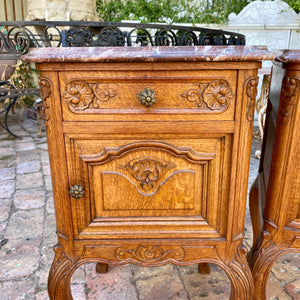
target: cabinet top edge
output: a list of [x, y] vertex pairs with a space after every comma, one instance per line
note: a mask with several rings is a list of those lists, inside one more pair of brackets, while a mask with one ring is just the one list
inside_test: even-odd
[[181, 62], [214, 62], [253, 61], [272, 60], [276, 57], [273, 53], [268, 51], [266, 47], [262, 46], [177, 46], [171, 47], [83, 47], [43, 48], [33, 48], [25, 55], [20, 58], [25, 62], [45, 63], [66, 62], [108, 62]]
[[296, 63], [300, 64], [300, 49], [291, 50], [289, 49], [285, 49], [281, 54], [276, 57], [276, 61], [284, 63]]

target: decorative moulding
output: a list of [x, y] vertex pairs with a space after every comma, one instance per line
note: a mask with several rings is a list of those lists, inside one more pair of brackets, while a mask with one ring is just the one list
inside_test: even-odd
[[229, 15], [229, 26], [236, 25], [253, 25], [257, 26], [268, 25], [277, 25], [281, 24], [285, 26], [299, 25], [300, 21], [300, 14], [297, 14], [286, 2], [275, 0], [277, 1], [255, 1], [248, 4], [237, 16], [234, 12]]

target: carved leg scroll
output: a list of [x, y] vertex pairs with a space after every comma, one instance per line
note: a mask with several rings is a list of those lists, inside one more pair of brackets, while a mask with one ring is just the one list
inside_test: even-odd
[[102, 263], [97, 263], [96, 268], [96, 272], [101, 274], [102, 273], [107, 273], [108, 271], [108, 266], [109, 268], [108, 264]]
[[74, 264], [66, 255], [63, 251], [62, 246], [58, 244], [58, 245], [54, 246], [55, 256], [53, 263], [50, 270], [48, 282], [48, 288], [49, 298], [52, 300], [73, 300], [71, 293], [70, 284], [70, 280], [73, 273], [75, 271]]
[[246, 257], [247, 250], [245, 246], [241, 245], [238, 249], [238, 251], [233, 260], [227, 264], [227, 268], [226, 271], [231, 281], [231, 293], [230, 300], [253, 300], [253, 281], [250, 269], [247, 262]]
[[200, 274], [210, 274], [210, 267], [208, 263], [199, 263], [198, 266], [198, 270]]
[[273, 265], [280, 255], [281, 249], [275, 245], [271, 238], [270, 233], [266, 231], [263, 231], [262, 238], [262, 242], [257, 252], [253, 253], [253, 264], [252, 271], [255, 289], [254, 292], [254, 300], [266, 300], [266, 290], [268, 278]]

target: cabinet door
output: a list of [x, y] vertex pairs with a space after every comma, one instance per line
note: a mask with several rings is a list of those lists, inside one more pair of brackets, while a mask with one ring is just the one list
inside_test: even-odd
[[181, 138], [177, 136], [172, 138], [154, 140], [144, 135], [144, 139], [115, 136], [105, 137], [67, 135], [66, 140], [70, 186], [81, 185], [85, 191], [83, 197], [77, 198], [70, 196], [72, 211], [74, 231], [78, 238], [128, 238], [138, 236], [157, 238], [162, 237], [221, 237], [225, 230], [226, 209], [228, 199], [229, 179], [232, 139], [231, 135], [221, 135], [217, 136]]

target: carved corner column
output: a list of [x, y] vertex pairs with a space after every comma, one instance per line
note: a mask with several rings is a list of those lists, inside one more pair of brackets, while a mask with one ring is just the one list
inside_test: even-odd
[[[240, 191], [232, 196], [234, 203], [232, 206], [232, 218], [228, 217], [230, 221], [229, 226], [232, 226], [232, 234], [228, 239], [230, 242], [227, 247], [233, 254], [232, 260], [226, 263], [228, 269], [228, 275], [232, 284], [231, 295], [230, 299], [252, 299], [254, 292], [254, 285], [250, 268], [246, 259], [247, 248], [243, 245], [244, 231], [244, 224], [238, 220], [245, 217], [246, 204], [244, 200], [247, 196], [247, 186], [249, 170], [248, 162], [250, 159], [252, 134], [254, 118], [255, 103], [258, 81], [257, 70], [245, 71], [239, 72], [238, 78], [238, 90], [240, 90], [240, 95], [244, 98], [239, 101], [237, 106], [236, 133], [236, 139], [234, 143], [234, 148], [237, 153], [239, 160], [238, 164], [239, 166], [236, 170], [232, 169], [232, 176], [235, 176], [235, 191]], [[243, 152], [239, 153], [242, 148]]]
[[[55, 207], [56, 211], [64, 209], [70, 205], [70, 201], [67, 193], [65, 193], [65, 188], [68, 192], [69, 185], [65, 177], [65, 173], [67, 172], [66, 163], [62, 164], [59, 169], [54, 163], [55, 159], [59, 158], [66, 162], [65, 153], [58, 147], [53, 138], [58, 133], [62, 133], [62, 126], [61, 124], [62, 116], [60, 111], [55, 111], [55, 107], [59, 104], [55, 102], [59, 100], [59, 92], [53, 86], [57, 84], [58, 78], [55, 73], [41, 73], [39, 82], [41, 93], [40, 92], [43, 105], [41, 109], [41, 117], [45, 122], [46, 132], [47, 136], [48, 148], [52, 181], [53, 183], [57, 180], [60, 180], [60, 185], [54, 184], [52, 185], [54, 197]], [[64, 246], [64, 240], [69, 240], [73, 238], [73, 233], [70, 229], [67, 232], [66, 228], [71, 228], [72, 221], [70, 215], [66, 215], [63, 217], [56, 213], [57, 232], [59, 243]], [[61, 145], [64, 145], [63, 135], [59, 135]], [[64, 199], [63, 205], [57, 199], [61, 198]]]
[[[66, 208], [70, 212], [70, 204], [68, 195], [64, 189], [68, 189], [68, 183], [65, 178], [66, 164], [61, 164], [59, 169], [54, 163], [54, 160], [58, 158], [65, 162], [65, 153], [58, 147], [53, 138], [58, 132], [62, 132], [61, 122], [62, 116], [59, 110], [54, 113], [54, 109], [58, 106], [56, 101], [59, 101], [58, 91], [53, 87], [57, 84], [58, 78], [56, 73], [41, 72], [39, 82], [42, 105], [40, 114], [45, 123], [48, 145], [52, 183], [58, 180], [61, 184], [53, 184], [53, 196], [56, 211], [61, 211]], [[73, 239], [73, 233], [71, 225], [72, 222], [70, 213], [63, 215], [56, 213], [56, 221], [58, 244], [54, 246], [55, 256], [49, 275], [48, 286], [50, 299], [66, 299], [71, 300], [72, 298], [69, 285], [69, 281], [74, 270], [72, 269], [73, 263], [73, 259], [69, 258], [65, 253], [73, 253], [73, 245], [69, 241]], [[63, 146], [64, 140], [61, 135], [57, 136]]]
[[[246, 202], [243, 200], [247, 198], [247, 190], [249, 171], [249, 166], [248, 162], [250, 161], [252, 135], [254, 119], [255, 102], [257, 91], [258, 79], [257, 74], [257, 70], [246, 71], [240, 72], [238, 80], [238, 88], [242, 91], [240, 93], [244, 99], [237, 99], [239, 103], [237, 106], [236, 137], [233, 147], [237, 154], [232, 159], [239, 159], [233, 163], [232, 174], [235, 183], [233, 189], [234, 193], [231, 197], [232, 204], [231, 204], [228, 212], [232, 214], [232, 218], [229, 217], [229, 226], [232, 226], [232, 236], [227, 238], [232, 242], [228, 246], [231, 248], [238, 248], [242, 242], [244, 235], [244, 223], [238, 221], [245, 218]], [[239, 168], [234, 168], [236, 164]]]
[[[228, 239], [227, 248], [232, 254], [231, 260], [225, 262], [226, 267], [228, 268], [227, 273], [231, 281], [232, 286], [230, 299], [252, 299], [254, 292], [254, 285], [250, 268], [246, 259], [247, 248], [243, 245], [244, 231], [244, 223], [238, 220], [245, 219], [246, 202], [247, 192], [247, 188], [249, 169], [248, 163], [250, 159], [252, 135], [254, 119], [255, 102], [257, 91], [258, 79], [257, 74], [257, 70], [245, 70], [238, 73], [238, 87], [239, 93], [243, 99], [237, 99], [238, 103], [236, 110], [236, 138], [233, 147], [237, 154], [233, 159], [239, 158], [238, 162], [233, 163], [232, 176], [234, 176], [234, 192], [231, 198], [232, 204], [229, 208], [229, 213], [233, 216], [228, 218], [229, 221], [228, 226], [232, 226], [231, 235]], [[238, 165], [238, 168], [233, 167], [235, 163]]]

